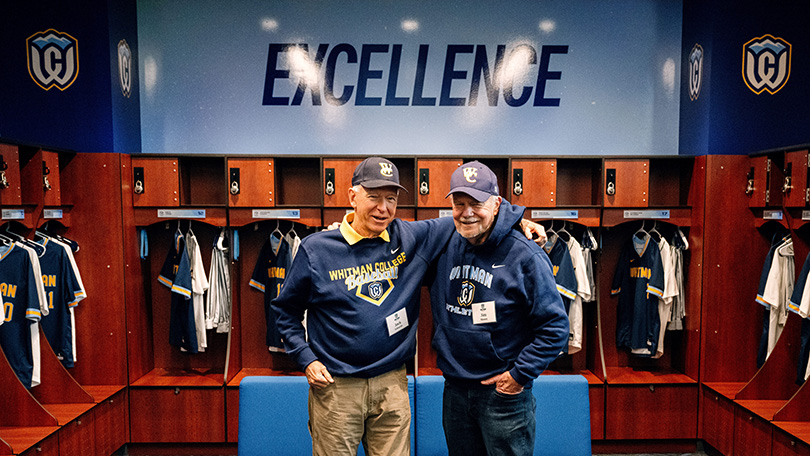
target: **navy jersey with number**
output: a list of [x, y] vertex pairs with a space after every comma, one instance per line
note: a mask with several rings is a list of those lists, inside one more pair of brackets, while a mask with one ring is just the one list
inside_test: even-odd
[[[660, 323], [658, 308], [658, 299], [663, 296], [664, 280], [663, 266], [657, 244], [648, 236], [643, 241], [634, 236], [625, 245], [621, 251], [611, 290], [611, 295], [618, 295], [617, 318], [617, 346], [628, 348], [635, 353], [644, 356], [649, 356], [656, 353]], [[641, 250], [640, 255], [636, 249], [637, 244]]]
[[14, 372], [26, 388], [31, 388], [33, 369], [33, 359], [31, 333], [30, 325], [41, 319], [40, 305], [36, 287], [36, 279], [29, 254], [25, 249], [13, 245], [0, 247], [0, 292], [3, 297], [5, 319], [0, 328], [0, 345]]
[[46, 239], [41, 244], [46, 247], [46, 252], [39, 258], [42, 274], [42, 278], [49, 310], [48, 315], [42, 318], [41, 323], [42, 329], [49, 343], [64, 366], [69, 368], [74, 366], [72, 339], [72, 330], [69, 309], [76, 306], [85, 295], [78, 281], [66, 252], [64, 248]]
[[157, 280], [171, 289], [171, 308], [169, 342], [171, 345], [179, 347], [191, 353], [198, 353], [198, 346], [193, 308], [191, 299], [192, 293], [192, 284], [189, 260], [184, 237], [181, 232], [176, 232], [173, 244], [169, 251]]
[[250, 286], [264, 293], [264, 303], [267, 329], [266, 334], [266, 344], [272, 351], [283, 351], [282, 339], [276, 325], [276, 315], [270, 305], [272, 300], [278, 296], [288, 269], [292, 261], [291, 249], [288, 243], [284, 240], [272, 235], [262, 247], [250, 281]]
[[571, 301], [576, 298], [577, 284], [573, 263], [566, 243], [562, 242], [560, 238], [556, 237], [551, 245], [544, 246], [544, 249], [548, 255], [553, 267], [553, 272], [558, 290], [563, 300], [567, 313], [569, 310]]

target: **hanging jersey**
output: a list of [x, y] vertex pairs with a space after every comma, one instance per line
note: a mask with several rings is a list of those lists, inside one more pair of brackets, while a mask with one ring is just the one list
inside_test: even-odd
[[807, 285], [808, 274], [810, 274], [810, 255], [809, 253], [804, 262], [801, 270], [795, 282], [794, 289], [788, 304], [789, 310], [798, 314], [803, 318], [810, 316], [810, 291], [806, 285]]
[[207, 339], [205, 317], [205, 310], [204, 293], [208, 290], [209, 286], [196, 236], [190, 230], [186, 235], [186, 239], [192, 283], [192, 300], [196, 333], [199, 352], [204, 352], [207, 347]]
[[181, 232], [176, 232], [174, 238], [173, 244], [170, 249], [158, 277], [158, 281], [171, 289], [171, 307], [169, 341], [170, 345], [178, 347], [192, 353], [198, 353], [198, 348], [192, 303], [191, 304], [192, 288], [189, 260], [184, 238]]
[[209, 289], [206, 301], [206, 328], [211, 329], [216, 328], [216, 333], [227, 333], [230, 329], [231, 293], [230, 276], [228, 266], [229, 264], [227, 243], [225, 241], [224, 233], [221, 233], [214, 245], [212, 251], [211, 263], [209, 277]]
[[570, 331], [572, 335], [569, 341], [568, 353], [573, 354], [581, 350], [582, 346], [583, 318], [582, 302], [590, 300], [590, 284], [588, 280], [586, 266], [582, 247], [576, 239], [571, 237], [567, 244], [574, 269], [577, 286], [576, 296], [570, 307], [569, 314], [569, 321]]
[[[76, 251], [78, 251], [78, 247], [77, 245], [70, 245], [59, 240], [51, 238], [50, 241], [55, 244], [58, 245], [64, 249], [70, 262], [74, 274], [86, 299], [87, 296], [87, 291], [82, 281], [81, 275], [73, 254], [75, 246]], [[69, 311], [71, 323], [72, 346], [73, 354], [72, 356], [74, 363], [78, 360], [77, 355], [76, 330], [76, 325], [74, 308], [70, 308]]]
[[[773, 350], [786, 322], [788, 310], [788, 305], [793, 289], [795, 271], [793, 261], [793, 243], [791, 237], [787, 236], [780, 240], [773, 250], [770, 267], [762, 291], [758, 295], [758, 301], [767, 307], [767, 316], [763, 320], [763, 329], [758, 360], [764, 362]], [[763, 357], [763, 348], [765, 352]]]
[[577, 288], [577, 281], [574, 268], [567, 245], [557, 236], [552, 236], [543, 248], [548, 255], [553, 267], [553, 271], [558, 292], [560, 293], [567, 312], [569, 311], [571, 301], [576, 298]]
[[3, 297], [5, 318], [4, 324], [0, 326], [0, 346], [18, 378], [26, 388], [31, 388], [34, 369], [34, 358], [32, 348], [31, 328], [32, 322], [40, 321], [41, 315], [40, 304], [37, 291], [37, 283], [41, 283], [34, 274], [34, 269], [27, 251], [19, 247], [13, 242], [12, 246], [0, 246], [0, 293]]
[[654, 354], [657, 348], [660, 320], [658, 314], [658, 299], [663, 296], [664, 280], [660, 252], [654, 240], [647, 236], [643, 241], [634, 236], [625, 245], [621, 252], [612, 284], [611, 295], [618, 295], [618, 303], [616, 312], [617, 326], [617, 346], [630, 349], [633, 354], [647, 356]]
[[280, 292], [288, 269], [292, 261], [291, 246], [286, 240], [272, 234], [262, 247], [250, 281], [250, 286], [264, 293], [264, 304], [266, 319], [266, 344], [270, 351], [284, 352], [282, 339], [276, 325], [276, 315], [270, 305], [272, 300], [276, 298]]
[[677, 282], [676, 271], [675, 258], [672, 251], [672, 247], [663, 236], [659, 242], [659, 248], [664, 274], [664, 285], [663, 296], [659, 299], [658, 308], [660, 322], [659, 331], [659, 336], [656, 352], [652, 358], [660, 358], [664, 353], [664, 338], [666, 329], [671, 315], [674, 299], [678, 296], [679, 290]]
[[49, 314], [41, 319], [42, 330], [56, 355], [65, 367], [69, 368], [74, 366], [72, 328], [69, 309], [75, 307], [85, 296], [78, 282], [64, 248], [45, 239], [41, 243], [46, 249], [45, 253], [39, 259], [42, 275], [42, 280], [48, 304]]

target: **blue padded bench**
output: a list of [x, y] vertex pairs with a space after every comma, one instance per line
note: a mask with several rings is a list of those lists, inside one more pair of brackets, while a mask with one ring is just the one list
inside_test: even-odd
[[[532, 389], [537, 401], [535, 455], [572, 456], [591, 455], [591, 443], [588, 382], [582, 375], [545, 375], [536, 379]], [[415, 381], [416, 456], [448, 455], [442, 425], [442, 402], [444, 379], [440, 376], [418, 376]]]
[[[262, 455], [283, 456], [311, 456], [312, 452], [311, 438], [308, 428], [308, 394], [309, 386], [305, 376], [247, 376], [240, 382], [239, 391], [238, 456], [258, 456]], [[413, 377], [408, 376], [411, 410], [414, 410], [414, 386]], [[413, 451], [414, 441], [414, 420], [412, 415], [411, 430], [411, 445]], [[363, 445], [359, 445], [358, 456], [364, 456]]]

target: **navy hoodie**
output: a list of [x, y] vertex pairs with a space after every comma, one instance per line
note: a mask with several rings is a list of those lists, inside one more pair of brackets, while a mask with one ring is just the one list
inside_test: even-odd
[[[446, 252], [437, 261], [436, 276], [430, 287], [435, 333], [432, 344], [438, 354], [437, 363], [446, 378], [473, 384], [508, 371], [519, 384], [527, 386], [556, 359], [567, 342], [569, 331], [568, 319], [555, 282], [550, 261], [542, 249], [513, 227], [520, 221], [525, 208], [513, 205], [503, 200], [492, 231], [484, 243], [476, 247], [456, 232], [450, 239]], [[487, 309], [486, 316], [490, 322], [474, 324], [474, 316], [481, 316], [476, 306]]]

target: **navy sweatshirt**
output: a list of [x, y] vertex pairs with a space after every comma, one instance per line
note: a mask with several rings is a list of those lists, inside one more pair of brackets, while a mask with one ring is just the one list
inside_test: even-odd
[[[503, 200], [492, 231], [486, 241], [477, 247], [457, 233], [451, 237], [445, 253], [437, 261], [437, 274], [430, 288], [435, 331], [432, 345], [438, 352], [437, 364], [447, 379], [476, 383], [507, 371], [520, 385], [526, 385], [544, 371], [558, 356], [568, 340], [569, 328], [568, 318], [558, 291], [549, 258], [542, 249], [513, 227], [520, 221], [524, 208]], [[474, 317], [488, 320], [474, 323]], [[476, 306], [486, 310], [485, 316]]]
[[[415, 356], [415, 338], [419, 313], [421, 284], [428, 267], [443, 250], [454, 230], [451, 217], [410, 223], [394, 219], [382, 236], [374, 238], [362, 238], [349, 226], [354, 214], [348, 214], [338, 230], [318, 232], [304, 238], [289, 270], [278, 297], [271, 302], [277, 317], [276, 323], [284, 341], [285, 350], [302, 369], [315, 360], [321, 361], [332, 375], [369, 378], [399, 367]], [[306, 309], [309, 341], [301, 321]]]

